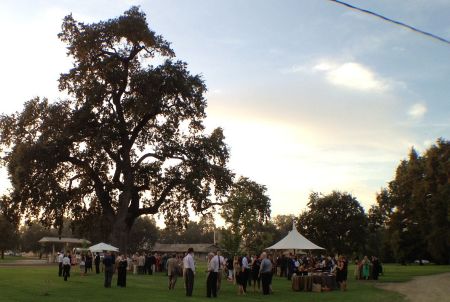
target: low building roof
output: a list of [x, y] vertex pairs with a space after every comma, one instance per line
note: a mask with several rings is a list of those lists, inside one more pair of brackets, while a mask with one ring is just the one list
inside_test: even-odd
[[84, 244], [91, 244], [90, 240], [74, 238], [64, 237], [43, 237], [37, 242], [42, 243], [65, 243]]
[[155, 243], [153, 247], [152, 248], [153, 251], [162, 252], [176, 252], [178, 253], [187, 252], [188, 248], [193, 248], [194, 252], [207, 253], [213, 251], [219, 250], [219, 247], [216, 245], [208, 243], [192, 244], [169, 244]]

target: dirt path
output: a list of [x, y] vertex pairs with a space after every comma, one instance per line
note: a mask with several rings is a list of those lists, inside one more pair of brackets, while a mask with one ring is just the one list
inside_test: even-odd
[[416, 277], [412, 280], [408, 282], [396, 283], [381, 283], [377, 285], [380, 288], [387, 290], [398, 292], [406, 296], [408, 302], [450, 302], [450, 273], [445, 273], [437, 275]]

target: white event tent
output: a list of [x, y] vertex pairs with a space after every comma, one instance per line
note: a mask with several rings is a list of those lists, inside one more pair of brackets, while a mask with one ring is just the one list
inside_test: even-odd
[[285, 237], [275, 244], [265, 249], [268, 250], [308, 250], [325, 249], [319, 246], [318, 246], [310, 241], [299, 233], [296, 228], [293, 222], [293, 228]]
[[120, 251], [119, 250], [118, 248], [108, 244], [102, 242], [100, 243], [99, 243], [88, 248], [92, 252], [115, 251], [114, 252]]

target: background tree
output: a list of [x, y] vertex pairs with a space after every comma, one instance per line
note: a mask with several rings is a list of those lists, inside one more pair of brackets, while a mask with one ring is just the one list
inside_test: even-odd
[[275, 232], [273, 238], [274, 243], [277, 242], [286, 236], [292, 229], [294, 219], [294, 215], [278, 215], [274, 217], [273, 216], [272, 223], [274, 224], [275, 228]]
[[73, 235], [77, 237], [85, 238], [89, 239], [92, 243], [101, 242], [110, 242], [111, 226], [106, 217], [102, 213], [102, 209], [98, 202], [93, 200], [90, 205], [89, 209], [86, 209], [81, 217], [75, 217], [71, 222], [71, 227], [73, 231]]
[[386, 218], [383, 214], [382, 210], [376, 205], [372, 205], [368, 212], [367, 243], [366, 247], [365, 254], [370, 255], [376, 256], [384, 262], [391, 262], [394, 260], [392, 250], [388, 240], [386, 224]]
[[129, 237], [128, 250], [130, 253], [142, 250], [150, 250], [159, 237], [159, 228], [157, 227], [155, 219], [147, 216], [137, 218], [131, 229]]
[[299, 223], [297, 227], [301, 233], [318, 245], [326, 248], [328, 253], [333, 254], [345, 254], [349, 256], [354, 254], [358, 254], [363, 251], [366, 243], [367, 229], [367, 218], [361, 205], [351, 194], [334, 191], [330, 194], [324, 195], [314, 192], [310, 194], [308, 205], [308, 209], [299, 216]]
[[[21, 227], [20, 232], [20, 243], [22, 252], [31, 252], [36, 253], [40, 255], [44, 252], [52, 252], [52, 245], [42, 245], [38, 242], [41, 238], [46, 237], [58, 237], [58, 231], [55, 229], [50, 229], [45, 227], [37, 221], [30, 221], [25, 225]], [[59, 250], [65, 248], [61, 243], [61, 246], [55, 246]]]
[[231, 256], [240, 254], [243, 252], [241, 248], [241, 244], [242, 238], [240, 234], [238, 233], [234, 233], [230, 227], [227, 228], [223, 227], [219, 229], [220, 235], [220, 239], [219, 244], [221, 248], [228, 252]]
[[256, 246], [252, 246], [256, 237], [264, 235], [260, 233], [260, 226], [268, 222], [270, 215], [270, 199], [266, 194], [266, 187], [244, 177], [240, 177], [231, 189], [230, 195], [226, 203], [222, 206], [221, 215], [230, 229], [232, 235], [230, 238], [232, 242], [239, 237], [244, 250], [252, 252], [256, 252]]
[[4, 252], [7, 250], [15, 250], [18, 246], [19, 238], [18, 234], [17, 225], [10, 221], [4, 214], [0, 213], [0, 255], [1, 259], [4, 259]]
[[196, 213], [206, 212], [213, 205], [220, 204], [232, 181], [232, 175], [226, 166], [229, 156], [222, 130], [218, 128], [205, 135], [202, 121], [206, 115], [205, 84], [199, 75], [190, 75], [185, 62], [171, 60], [175, 55], [168, 42], [150, 30], [144, 13], [133, 7], [118, 18], [91, 24], [77, 22], [71, 15], [65, 16], [59, 38], [67, 44], [68, 54], [74, 61], [74, 67], [59, 78], [59, 89], [69, 95], [67, 100], [51, 103], [46, 100], [35, 99], [26, 103], [22, 112], [2, 116], [0, 120], [1, 148], [4, 152], [13, 188], [12, 199], [24, 216], [38, 218], [46, 225], [60, 225], [65, 215], [82, 222], [89, 217], [93, 206], [108, 227], [109, 240], [123, 250], [127, 250], [128, 235], [135, 220], [142, 215], [162, 213], [167, 221], [175, 222], [180, 226], [188, 221], [190, 208]]
[[386, 219], [386, 235], [392, 248], [395, 259], [399, 262], [404, 263], [418, 259], [431, 258], [438, 263], [448, 263], [450, 259], [450, 177], [450, 143], [443, 139], [439, 139], [436, 144], [432, 146], [421, 156], [412, 148], [407, 159], [403, 160], [397, 168], [394, 181], [389, 182], [388, 188], [382, 190], [377, 199], [378, 205]]
[[0, 199], [0, 255], [1, 259], [4, 259], [4, 252], [11, 249], [11, 250], [15, 249], [19, 247], [19, 236], [18, 232], [19, 218], [20, 216], [16, 207], [12, 204], [10, 196], [6, 195], [2, 195]]
[[199, 222], [192, 221], [188, 222], [185, 228], [180, 229], [175, 225], [166, 225], [165, 229], [161, 230], [161, 234], [159, 242], [164, 243], [189, 243], [193, 244], [202, 243], [208, 243], [213, 244], [214, 238], [214, 234], [215, 226], [213, 221], [209, 215], [206, 215], [201, 218]]

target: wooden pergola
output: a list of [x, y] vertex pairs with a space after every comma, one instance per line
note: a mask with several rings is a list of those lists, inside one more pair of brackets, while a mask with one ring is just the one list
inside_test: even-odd
[[55, 245], [56, 243], [60, 243], [64, 245], [66, 250], [68, 248], [69, 244], [76, 245], [88, 245], [92, 243], [89, 240], [83, 239], [64, 237], [44, 237], [37, 241], [41, 244], [46, 244], [51, 243], [52, 245], [52, 259], [54, 259], [55, 251]]

